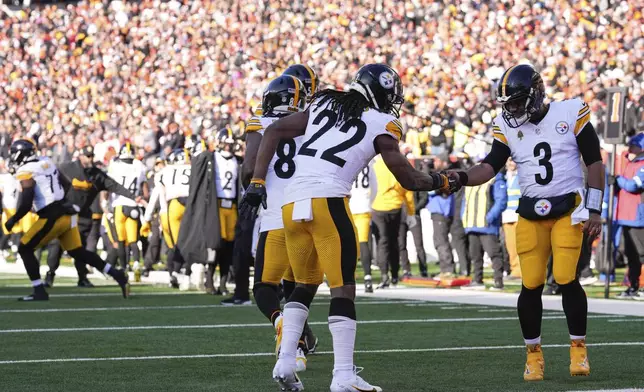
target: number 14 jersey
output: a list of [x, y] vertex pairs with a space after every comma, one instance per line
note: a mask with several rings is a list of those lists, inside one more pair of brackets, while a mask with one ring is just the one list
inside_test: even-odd
[[510, 128], [499, 114], [495, 120], [493, 128], [494, 138], [510, 148], [512, 158], [517, 164], [519, 184], [522, 196], [537, 198], [558, 196], [574, 192], [584, 187], [584, 181], [581, 157], [576, 138], [590, 120], [590, 110], [587, 104], [578, 98], [564, 101], [552, 102], [546, 115], [537, 125], [528, 122], [517, 128]]
[[387, 134], [399, 141], [402, 135], [402, 125], [395, 116], [372, 109], [365, 110], [360, 118], [351, 118], [338, 121], [339, 114], [330, 108], [330, 104], [318, 105], [318, 101], [314, 101], [309, 107], [309, 118], [303, 142], [295, 158], [296, 172], [286, 189], [283, 205], [302, 200], [318, 198], [347, 197], [351, 192], [353, 182], [359, 173], [376, 154], [374, 140], [380, 135]]

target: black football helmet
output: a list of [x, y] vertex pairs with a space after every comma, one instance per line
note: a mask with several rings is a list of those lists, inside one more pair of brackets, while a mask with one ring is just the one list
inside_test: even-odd
[[34, 161], [37, 159], [37, 149], [35, 144], [32, 140], [24, 139], [18, 139], [11, 144], [10, 149], [9, 164], [9, 168], [14, 170], [26, 163]]
[[119, 152], [118, 158], [122, 161], [128, 161], [130, 162], [134, 160], [134, 150], [130, 142], [127, 142], [121, 146]]
[[512, 128], [516, 128], [524, 124], [529, 121], [531, 116], [538, 112], [541, 108], [544, 102], [545, 94], [545, 88], [544, 83], [540, 75], [531, 65], [526, 64], [522, 64], [511, 67], [505, 71], [498, 85], [496, 101], [502, 105], [502, 116], [507, 124]]
[[358, 92], [364, 96], [369, 102], [372, 107], [382, 112], [393, 114], [394, 116], [399, 117], [400, 108], [404, 101], [402, 81], [396, 71], [392, 68], [384, 64], [368, 64], [359, 69], [349, 88]]
[[206, 142], [198, 136], [193, 134], [188, 137], [185, 142], [184, 147], [185, 149], [189, 150], [192, 157], [196, 157], [201, 153], [207, 150]]
[[314, 95], [317, 90], [318, 84], [318, 80], [317, 76], [315, 72], [312, 68], [307, 65], [303, 64], [296, 64], [288, 67], [281, 75], [288, 75], [293, 76], [299, 79], [303, 84], [309, 100]]
[[234, 136], [230, 128], [224, 128], [217, 132], [217, 148], [221, 155], [227, 158], [232, 157], [234, 151], [235, 145], [235, 141]]
[[190, 164], [191, 157], [190, 152], [187, 148], [177, 148], [172, 150], [170, 154], [168, 155], [167, 160], [167, 164]]
[[303, 83], [296, 77], [288, 75], [282, 75], [272, 80], [264, 91], [262, 102], [262, 112], [264, 117], [279, 117], [290, 113], [303, 111], [305, 107], [307, 95]]

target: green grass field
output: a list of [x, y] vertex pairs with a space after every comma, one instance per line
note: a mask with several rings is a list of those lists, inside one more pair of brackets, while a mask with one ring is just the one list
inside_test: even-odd
[[[50, 290], [51, 300], [45, 303], [19, 303], [16, 298], [29, 292], [26, 277], [0, 275], [0, 391], [7, 391], [186, 391], [278, 391], [271, 378], [274, 343], [273, 329], [254, 306], [227, 308], [218, 305], [221, 298], [193, 293], [181, 294], [162, 287], [134, 286], [130, 300], [121, 300], [117, 286], [101, 286], [90, 290], [71, 287], [56, 287]], [[589, 323], [589, 355], [592, 372], [589, 378], [571, 378], [568, 372], [568, 339], [565, 319], [560, 312], [546, 311], [543, 329], [546, 364], [546, 381], [526, 384], [522, 378], [524, 354], [516, 313], [513, 309], [492, 307], [358, 297], [357, 311], [359, 320], [355, 362], [366, 369], [360, 374], [386, 391], [545, 391], [590, 390], [643, 387], [644, 318], [592, 314]], [[310, 356], [307, 371], [301, 375], [306, 391], [328, 391], [332, 370], [331, 339], [326, 323], [329, 297], [319, 296], [312, 307], [310, 319], [320, 340], [319, 353]], [[59, 278], [56, 283], [73, 283], [73, 279]]]

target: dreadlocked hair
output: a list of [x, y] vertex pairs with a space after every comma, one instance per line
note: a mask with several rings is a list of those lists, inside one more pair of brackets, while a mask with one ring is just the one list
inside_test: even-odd
[[337, 122], [340, 123], [352, 118], [361, 118], [363, 112], [372, 106], [362, 94], [355, 90], [345, 91], [340, 91], [332, 89], [325, 89], [315, 93], [311, 99], [311, 101], [315, 103], [316, 108], [324, 105], [330, 103], [329, 109], [339, 114]]

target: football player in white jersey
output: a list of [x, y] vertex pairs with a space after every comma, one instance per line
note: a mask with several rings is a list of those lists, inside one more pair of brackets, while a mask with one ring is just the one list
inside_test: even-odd
[[[257, 306], [270, 321], [276, 331], [276, 354], [278, 354], [282, 336], [282, 314], [279, 295], [279, 283], [283, 284], [285, 298], [289, 298], [295, 288], [295, 281], [288, 260], [281, 209], [284, 189], [296, 171], [294, 159], [303, 137], [281, 140], [276, 152], [269, 165], [266, 182], [269, 197], [268, 208], [261, 211], [259, 219], [260, 232], [255, 261], [255, 275], [253, 293]], [[246, 128], [247, 151], [242, 169], [244, 179], [248, 182], [253, 172], [257, 153], [265, 128], [278, 119], [294, 112], [304, 111], [306, 101], [306, 86], [298, 78], [288, 75], [282, 75], [272, 80], [264, 91], [262, 108], [263, 116], [251, 118]], [[298, 345], [296, 360], [298, 372], [306, 369], [306, 354], [315, 350], [317, 341], [307, 322]]]
[[355, 270], [359, 251], [357, 234], [349, 208], [349, 197], [353, 182], [361, 170], [379, 153], [391, 171], [405, 188], [413, 190], [449, 189], [448, 176], [436, 173], [428, 174], [415, 170], [400, 152], [398, 144], [402, 134], [402, 126], [397, 117], [403, 101], [402, 83], [396, 72], [385, 64], [370, 64], [361, 67], [350, 86], [349, 91], [325, 90], [316, 93], [306, 111], [287, 116], [276, 121], [267, 127], [258, 152], [254, 175], [244, 197], [244, 204], [240, 210], [244, 217], [252, 215], [260, 205], [266, 206], [266, 175], [280, 139], [303, 136], [303, 142], [295, 158], [296, 172], [284, 191], [282, 214], [289, 260], [297, 285], [283, 310], [283, 335], [279, 358], [273, 370], [273, 377], [283, 390], [298, 391], [304, 389], [296, 373], [296, 349], [316, 289], [326, 275], [331, 291], [332, 298], [329, 311], [329, 326], [332, 336], [335, 357], [331, 392], [362, 391], [379, 391], [383, 389], [371, 385], [358, 376], [353, 361], [356, 329], [355, 296]]
[[127, 298], [129, 289], [127, 275], [122, 271], [112, 268], [111, 264], [107, 264], [96, 254], [83, 248], [77, 224], [78, 216], [78, 207], [64, 202], [65, 189], [71, 186], [69, 180], [64, 177], [48, 157], [37, 157], [35, 144], [31, 140], [19, 139], [12, 144], [10, 150], [11, 163], [16, 167], [16, 179], [20, 181], [21, 191], [16, 212], [4, 225], [9, 232], [13, 227], [33, 207], [39, 218], [22, 237], [18, 249], [33, 287], [33, 293], [19, 299], [24, 301], [47, 300], [49, 298], [40, 275], [39, 263], [34, 254], [35, 249], [44, 246], [56, 238], [72, 258], [88, 264], [110, 275], [119, 283], [123, 296]]
[[373, 293], [373, 288], [371, 274], [371, 250], [369, 242], [371, 234], [371, 182], [372, 172], [370, 163], [361, 170], [353, 183], [349, 205], [352, 216], [357, 230], [360, 250], [360, 258], [364, 273], [365, 293]]
[[[502, 106], [502, 114], [496, 117], [493, 127], [494, 140], [491, 152], [484, 160], [466, 172], [450, 172], [451, 178], [458, 178], [461, 185], [474, 186], [486, 183], [501, 169], [510, 155], [517, 165], [521, 197], [517, 212], [520, 216], [516, 229], [516, 244], [522, 271], [522, 288], [517, 305], [522, 332], [527, 348], [527, 358], [524, 375], [524, 380], [542, 380], [544, 375], [544, 363], [541, 345], [542, 294], [549, 256], [553, 254], [553, 275], [560, 288], [571, 341], [570, 356], [570, 373], [574, 376], [589, 375], [590, 371], [585, 342], [587, 315], [587, 298], [576, 276], [576, 268], [582, 246], [590, 246], [582, 242], [583, 232], [587, 233], [591, 241], [601, 233], [601, 215], [604, 185], [604, 168], [601, 158], [599, 140], [590, 120], [590, 108], [578, 98], [544, 104], [545, 90], [541, 76], [529, 65], [516, 65], [505, 71], [498, 86], [497, 100]], [[585, 185], [582, 164], [586, 165], [588, 174]]]
[[[134, 261], [140, 261], [140, 250], [138, 245], [139, 235], [140, 210], [136, 201], [124, 196], [111, 193], [110, 198], [110, 204], [114, 211], [114, 222], [118, 244], [118, 252], [122, 268], [129, 269], [130, 250]], [[149, 189], [146, 180], [146, 169], [143, 163], [135, 158], [132, 145], [128, 142], [121, 147], [117, 158], [110, 162], [108, 169], [108, 175], [114, 179], [137, 196], [141, 195], [147, 201], [149, 197]]]
[[218, 208], [222, 246], [217, 252], [214, 263], [208, 265], [208, 281], [210, 283], [216, 267], [219, 264], [220, 272], [220, 287], [212, 292], [216, 295], [228, 295], [226, 285], [232, 258], [233, 244], [238, 216], [237, 212], [238, 180], [240, 162], [234, 154], [235, 142], [231, 129], [225, 128], [217, 132], [217, 147], [214, 153], [215, 169], [215, 182], [219, 206]]
[[2, 208], [0, 212], [2, 215], [2, 229], [5, 237], [2, 241], [7, 241], [14, 234], [14, 241], [21, 231], [21, 225], [15, 225], [12, 231], [7, 231], [4, 225], [9, 218], [15, 214], [18, 202], [19, 187], [19, 183], [9, 171], [5, 173], [0, 173], [0, 186], [1, 204]]

